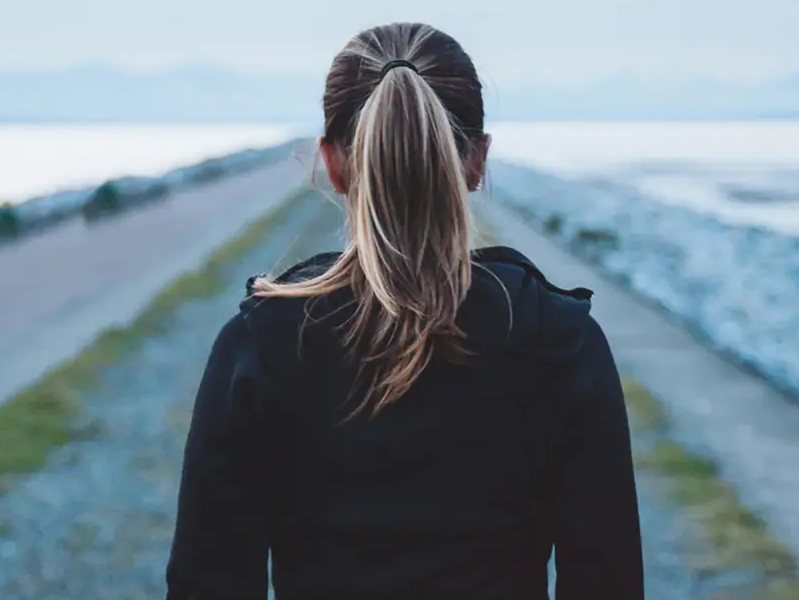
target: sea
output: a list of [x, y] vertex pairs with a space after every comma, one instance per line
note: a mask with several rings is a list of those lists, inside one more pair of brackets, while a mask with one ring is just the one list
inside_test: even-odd
[[[753, 367], [790, 393], [799, 396], [799, 121], [760, 121], [710, 122], [492, 122], [486, 126], [492, 137], [491, 187], [507, 201], [543, 222], [559, 224], [551, 232], [636, 290], [668, 310], [721, 350]], [[172, 169], [245, 149], [275, 145], [297, 136], [315, 132], [307, 125], [254, 124], [250, 125], [0, 124], [0, 205], [97, 185], [108, 179], [128, 175], [157, 176]]]
[[43, 196], [70, 189], [80, 189], [98, 185], [106, 180], [129, 175], [156, 177], [172, 169], [233, 153], [240, 150], [276, 145], [304, 132], [303, 126], [259, 124], [213, 125], [69, 124], [0, 124], [0, 203], [18, 203], [37, 196]]

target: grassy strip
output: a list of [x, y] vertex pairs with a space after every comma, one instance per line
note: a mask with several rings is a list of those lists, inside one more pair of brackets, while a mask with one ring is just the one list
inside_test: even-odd
[[35, 383], [13, 396], [0, 410], [0, 494], [12, 484], [9, 476], [33, 471], [41, 466], [50, 452], [81, 435], [72, 422], [79, 408], [81, 397], [98, 382], [102, 370], [133, 350], [147, 337], [165, 330], [169, 325], [168, 316], [186, 301], [201, 297], [207, 297], [221, 290], [225, 286], [224, 267], [238, 260], [260, 243], [268, 232], [282, 223], [297, 203], [312, 195], [312, 190], [304, 188], [288, 197], [276, 208], [250, 224], [237, 236], [216, 249], [198, 269], [180, 275], [158, 293], [133, 321], [124, 326], [109, 328], [99, 335], [76, 355], [51, 370]]
[[636, 451], [636, 468], [653, 472], [664, 484], [671, 499], [685, 509], [691, 528], [690, 534], [698, 537], [700, 542], [712, 551], [690, 557], [690, 567], [701, 577], [708, 577], [722, 573], [736, 572], [744, 574], [751, 586], [742, 597], [740, 586], [730, 590], [730, 598], [741, 597], [766, 600], [785, 600], [799, 597], [799, 573], [796, 556], [770, 534], [762, 520], [743, 505], [734, 489], [721, 478], [716, 463], [689, 451], [668, 437], [670, 420], [662, 404], [638, 384], [625, 380], [625, 395], [633, 427], [641, 436], [651, 436], [644, 448]]

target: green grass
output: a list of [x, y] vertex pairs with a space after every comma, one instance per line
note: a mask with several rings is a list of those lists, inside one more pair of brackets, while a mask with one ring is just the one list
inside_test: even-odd
[[20, 229], [19, 217], [14, 206], [9, 202], [0, 202], [0, 239], [4, 236], [10, 237], [18, 234]]
[[547, 218], [543, 223], [545, 231], [550, 234], [556, 234], [560, 233], [563, 228], [564, 223], [564, 219], [560, 214], [554, 213]]
[[263, 241], [265, 235], [283, 222], [296, 204], [315, 194], [308, 188], [303, 188], [285, 199], [278, 207], [251, 223], [238, 235], [215, 250], [199, 268], [179, 276], [159, 292], [132, 322], [124, 326], [110, 328], [100, 334], [76, 355], [51, 370], [36, 382], [12, 397], [0, 410], [0, 495], [12, 485], [11, 476], [34, 471], [42, 465], [51, 451], [85, 434], [73, 424], [84, 394], [97, 384], [102, 371], [136, 348], [147, 337], [169, 328], [169, 316], [182, 304], [190, 300], [215, 294], [225, 287], [225, 269]]
[[729, 598], [744, 597], [748, 599], [779, 600], [799, 597], [799, 573], [796, 556], [771, 534], [763, 521], [743, 504], [734, 489], [723, 479], [715, 462], [688, 450], [669, 436], [670, 420], [662, 404], [641, 386], [628, 380], [624, 382], [625, 396], [634, 434], [643, 437], [645, 442], [635, 453], [636, 468], [656, 475], [671, 500], [687, 517], [690, 527], [684, 534], [702, 550], [689, 551], [689, 566], [699, 577], [708, 577], [727, 572], [744, 572], [753, 587], [740, 597], [741, 590], [730, 590]]
[[582, 228], [576, 232], [575, 238], [578, 243], [594, 245], [599, 245], [616, 246], [618, 243], [618, 236], [614, 232], [602, 229]]
[[626, 378], [623, 383], [625, 399], [631, 420], [637, 429], [663, 431], [668, 425], [668, 417], [661, 403], [655, 398], [642, 386]]
[[799, 596], [799, 584], [796, 580], [792, 581], [781, 581], [777, 580], [766, 584], [762, 590], [758, 591], [754, 600], [796, 600]]
[[671, 497], [689, 512], [690, 520], [699, 527], [701, 538], [711, 546], [712, 552], [692, 561], [699, 572], [710, 574], [730, 570], [752, 571], [767, 581], [777, 578], [793, 578], [797, 576], [795, 557], [787, 548], [773, 538], [766, 528], [762, 520], [741, 504], [735, 491], [719, 475], [717, 467], [713, 462], [690, 453], [674, 442], [661, 441], [651, 450], [638, 457], [637, 467], [655, 471], [665, 479]]

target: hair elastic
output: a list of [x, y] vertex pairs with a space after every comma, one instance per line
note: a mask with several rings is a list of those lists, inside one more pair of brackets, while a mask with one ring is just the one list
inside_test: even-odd
[[390, 70], [399, 67], [406, 67], [419, 74], [418, 68], [411, 62], [407, 60], [401, 59], [394, 59], [388, 61], [382, 68], [380, 78], [382, 80]]

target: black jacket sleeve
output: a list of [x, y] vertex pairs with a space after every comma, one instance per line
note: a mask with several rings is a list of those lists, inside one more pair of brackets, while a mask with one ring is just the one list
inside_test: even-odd
[[198, 392], [185, 450], [175, 535], [167, 570], [168, 600], [266, 599], [267, 591], [267, 558], [269, 542], [267, 533], [266, 496], [268, 473], [265, 467], [265, 399], [268, 384], [255, 347], [241, 315], [237, 315], [224, 326], [214, 344]]
[[621, 600], [638, 600], [644, 597], [641, 541], [627, 417], [620, 381], [607, 340], [596, 321], [590, 319], [573, 382], [577, 390], [569, 400], [569, 413], [565, 427], [565, 442], [555, 481], [555, 529], [556, 597], [560, 600], [608, 599]]

